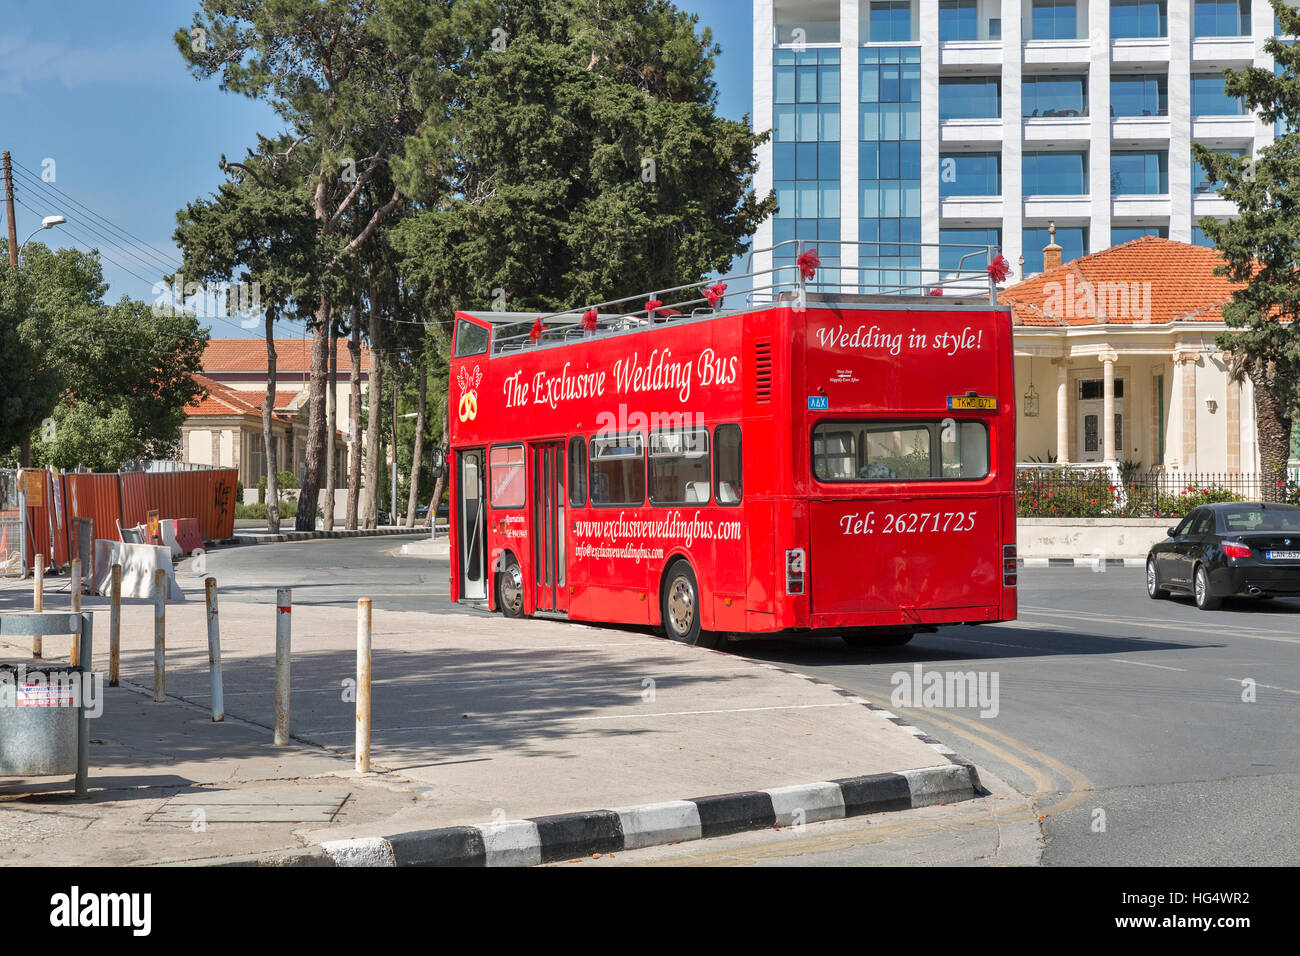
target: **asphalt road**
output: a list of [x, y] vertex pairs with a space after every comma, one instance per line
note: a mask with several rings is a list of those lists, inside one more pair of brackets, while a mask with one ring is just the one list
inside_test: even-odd
[[[1300, 783], [1300, 600], [1228, 603], [1219, 612], [1199, 612], [1185, 599], [1154, 602], [1145, 596], [1141, 569], [1024, 569], [1020, 578], [1020, 620], [1008, 624], [948, 628], [889, 650], [850, 650], [837, 639], [745, 642], [732, 650], [838, 684], [895, 710], [1031, 800], [1042, 820], [1046, 842], [1041, 859], [1046, 865], [1282, 865], [1300, 863], [1300, 823], [1296, 795]], [[292, 586], [294, 602], [349, 606], [365, 594], [379, 607], [447, 613], [447, 559], [414, 559], [396, 554], [405, 537], [374, 539], [341, 539], [228, 549], [207, 555], [208, 573], [219, 576], [223, 594], [271, 602], [276, 586]], [[904, 706], [890, 694], [920, 664], [923, 675], [975, 673], [990, 691], [997, 676], [996, 707]], [[767, 864], [790, 862], [845, 864], [881, 861], [878, 837], [855, 836], [847, 821], [839, 826], [822, 861], [816, 848], [762, 849]], [[643, 854], [657, 862], [717, 862], [717, 840]], [[755, 835], [727, 838], [754, 847]]]

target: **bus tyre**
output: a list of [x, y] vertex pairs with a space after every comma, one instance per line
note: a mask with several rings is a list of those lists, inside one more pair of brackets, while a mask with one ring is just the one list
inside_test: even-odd
[[661, 618], [666, 636], [671, 639], [686, 644], [714, 647], [719, 634], [701, 631], [699, 589], [695, 575], [689, 563], [684, 560], [677, 560], [669, 567], [665, 575], [661, 596]]
[[496, 573], [496, 604], [506, 618], [519, 618], [523, 616], [523, 586], [522, 575], [518, 562], [513, 555], [507, 554], [502, 559], [501, 570]]

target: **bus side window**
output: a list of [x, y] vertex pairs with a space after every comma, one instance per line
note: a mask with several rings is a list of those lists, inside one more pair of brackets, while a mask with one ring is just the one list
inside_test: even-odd
[[645, 496], [645, 450], [644, 439], [639, 433], [611, 437], [591, 439], [590, 470], [590, 492], [592, 505], [643, 505]]
[[714, 478], [715, 482], [714, 497], [718, 505], [738, 505], [743, 498], [742, 475], [741, 430], [739, 424], [724, 424], [716, 427], [714, 437]]
[[569, 482], [570, 502], [571, 507], [586, 507], [586, 479], [587, 475], [586, 446], [585, 441], [579, 437], [572, 437], [569, 442], [569, 458], [570, 478]]
[[709, 435], [707, 429], [675, 429], [650, 432], [649, 482], [651, 503], [658, 504], [708, 503], [710, 498]]

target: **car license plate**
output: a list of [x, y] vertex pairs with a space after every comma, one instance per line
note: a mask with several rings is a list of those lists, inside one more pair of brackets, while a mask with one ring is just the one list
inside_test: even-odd
[[947, 400], [948, 408], [952, 410], [997, 410], [997, 398], [992, 396], [964, 396], [949, 396]]
[[1265, 552], [1265, 558], [1273, 560], [1300, 560], [1300, 551], [1292, 550], [1275, 551], [1271, 550]]

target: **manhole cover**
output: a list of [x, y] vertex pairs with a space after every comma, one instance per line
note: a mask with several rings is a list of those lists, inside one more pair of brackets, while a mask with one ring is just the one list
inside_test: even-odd
[[192, 824], [197, 820], [210, 823], [331, 823], [350, 795], [350, 791], [325, 791], [307, 794], [292, 791], [218, 790], [176, 795], [150, 815], [147, 822], [158, 823]]

